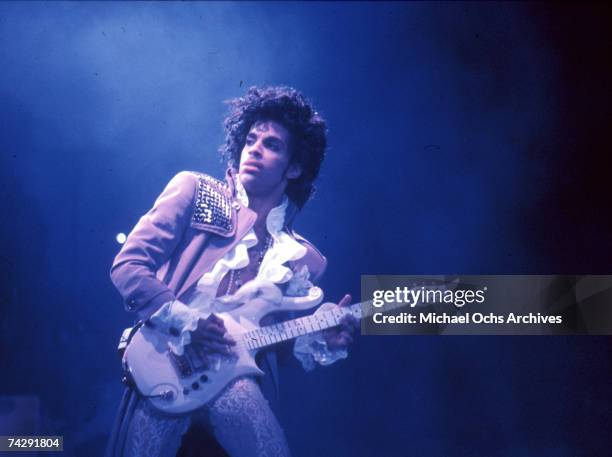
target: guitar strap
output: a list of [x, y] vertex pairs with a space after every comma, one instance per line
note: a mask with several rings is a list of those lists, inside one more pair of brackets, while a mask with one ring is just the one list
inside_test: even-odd
[[123, 355], [127, 347], [133, 336], [139, 328], [143, 325], [143, 321], [139, 321], [132, 327], [125, 328], [122, 333], [117, 347], [118, 354], [121, 359], [123, 358]]

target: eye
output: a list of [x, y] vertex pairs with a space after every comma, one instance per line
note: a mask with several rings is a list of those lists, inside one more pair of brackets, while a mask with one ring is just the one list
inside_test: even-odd
[[272, 140], [268, 141], [266, 141], [265, 144], [267, 148], [274, 152], [280, 152], [282, 148], [281, 144], [278, 141]]

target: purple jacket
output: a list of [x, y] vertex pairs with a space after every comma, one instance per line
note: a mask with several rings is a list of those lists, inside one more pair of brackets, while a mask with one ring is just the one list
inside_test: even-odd
[[[176, 299], [185, 301], [185, 297], [204, 273], [211, 269], [215, 263], [234, 247], [253, 226], [257, 217], [255, 212], [239, 203], [235, 197], [234, 178], [232, 170], [228, 170], [225, 182], [200, 173], [183, 171], [174, 176], [155, 202], [153, 207], [136, 224], [113, 263], [110, 274], [113, 282], [125, 301], [126, 309], [137, 312], [140, 319], [147, 318], [166, 302]], [[286, 211], [285, 230], [308, 249], [305, 257], [288, 266], [295, 269], [306, 263], [311, 274], [311, 282], [316, 283], [325, 271], [327, 260], [313, 245], [289, 228], [298, 209], [291, 203]]]

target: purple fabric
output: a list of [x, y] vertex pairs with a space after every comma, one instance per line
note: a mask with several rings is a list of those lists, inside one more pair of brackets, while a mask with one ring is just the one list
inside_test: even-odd
[[[136, 224], [113, 263], [110, 275], [114, 284], [123, 298], [127, 309], [137, 312], [139, 319], [147, 318], [168, 301], [185, 297], [201, 276], [239, 242], [256, 221], [256, 213], [240, 204], [231, 217], [236, 228], [234, 236], [224, 237], [201, 228], [192, 227], [190, 223], [196, 202], [199, 175], [191, 172], [179, 172], [168, 184], [149, 211]], [[129, 387], [124, 394], [106, 452], [106, 457], [122, 457], [125, 443], [125, 437], [135, 406], [142, 398]], [[311, 274], [312, 282], [316, 284], [326, 269], [327, 261], [314, 246], [292, 230], [291, 223], [297, 211], [294, 205], [287, 209], [285, 230], [293, 236], [307, 248], [307, 253], [302, 259], [290, 263], [293, 270], [306, 264]], [[273, 383], [272, 391], [278, 388], [278, 376], [276, 368], [276, 353], [260, 354], [262, 366], [270, 375], [261, 381]], [[234, 196], [233, 173], [228, 169], [227, 180], [230, 195]]]
[[[223, 237], [202, 229], [191, 227], [190, 223], [195, 204], [199, 176], [191, 172], [180, 172], [170, 181], [149, 212], [142, 217], [133, 229], [111, 267], [111, 279], [124, 299], [127, 309], [138, 311], [140, 318], [146, 318], [156, 311], [163, 303], [181, 297], [221, 258], [236, 245], [255, 223], [256, 213], [240, 204], [233, 214], [236, 231], [233, 237]], [[325, 270], [326, 260], [312, 245], [287, 227], [287, 231], [308, 248], [307, 255], [296, 264], [307, 263], [313, 279], [318, 280]], [[228, 172], [227, 180], [231, 194], [234, 190], [232, 172]]]

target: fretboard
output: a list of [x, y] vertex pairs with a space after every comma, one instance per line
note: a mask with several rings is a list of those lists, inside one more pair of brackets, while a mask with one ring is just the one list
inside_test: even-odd
[[[266, 326], [244, 333], [242, 336], [243, 341], [247, 348], [252, 349], [257, 349], [283, 342], [305, 335], [320, 331], [340, 325], [340, 322], [345, 315], [351, 315], [358, 319], [370, 316], [376, 312], [380, 312], [382, 308], [376, 308], [372, 305], [372, 301], [368, 301], [345, 307], [336, 307], [331, 310], [318, 312], [314, 314], [290, 320], [280, 323]], [[393, 303], [391, 304], [386, 304], [384, 311], [388, 311], [406, 305]]]
[[257, 349], [269, 346], [305, 335], [313, 333], [340, 325], [340, 321], [345, 315], [351, 314], [360, 320], [362, 313], [361, 304], [355, 304], [351, 306], [342, 308], [337, 307], [329, 311], [325, 311], [275, 324], [262, 327], [245, 333], [242, 337], [247, 348], [252, 349]]
[[[241, 336], [246, 347], [250, 349], [257, 349], [269, 346], [340, 325], [342, 318], [350, 313], [357, 319], [371, 316], [377, 312], [388, 312], [408, 305], [402, 302], [386, 302], [383, 307], [374, 307], [371, 300], [346, 307], [336, 307], [330, 311], [325, 311], [276, 324], [266, 326], [247, 332]], [[448, 285], [441, 284], [436, 286], [429, 286], [430, 290], [436, 289], [445, 290]], [[424, 306], [420, 301], [416, 306]]]

